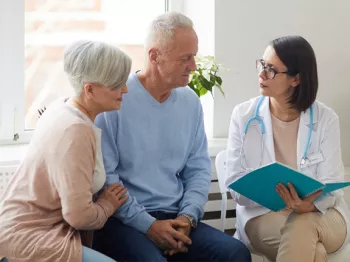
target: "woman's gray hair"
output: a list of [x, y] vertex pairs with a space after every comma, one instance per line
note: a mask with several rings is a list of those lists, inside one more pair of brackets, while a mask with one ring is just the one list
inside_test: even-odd
[[71, 43], [65, 50], [64, 55], [64, 69], [72, 86], [77, 96], [81, 94], [85, 83], [96, 83], [115, 88], [121, 87], [124, 83], [125, 84], [130, 73], [132, 62], [130, 57], [119, 48], [103, 42], [84, 40]]
[[168, 42], [173, 36], [177, 28], [193, 28], [193, 24], [192, 20], [183, 14], [178, 12], [168, 12], [159, 16], [151, 22], [146, 39], [145, 47], [148, 48], [152, 46], [156, 46], [160, 45], [165, 46]]

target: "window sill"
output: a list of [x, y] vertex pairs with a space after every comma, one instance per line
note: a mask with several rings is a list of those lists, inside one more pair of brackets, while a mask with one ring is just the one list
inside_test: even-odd
[[16, 145], [0, 145], [0, 166], [3, 165], [15, 165], [19, 164], [19, 163], [23, 157], [27, 149], [28, 145], [29, 144], [18, 144]]
[[[16, 145], [0, 145], [0, 165], [11, 165], [18, 164], [23, 157], [27, 149], [28, 145], [29, 144], [18, 144]], [[226, 147], [227, 139], [223, 138], [219, 138], [221, 139], [209, 139], [208, 142], [208, 148], [210, 157], [214, 157], [221, 151], [226, 149]]]
[[[23, 157], [27, 149], [28, 145], [29, 144], [19, 144], [17, 145], [0, 145], [0, 166], [5, 165], [17, 165]], [[208, 148], [210, 157], [214, 157], [221, 151], [226, 149], [227, 142], [227, 138], [219, 138], [215, 139], [209, 139], [208, 142]], [[350, 177], [350, 167], [346, 167], [345, 170], [345, 175]]]

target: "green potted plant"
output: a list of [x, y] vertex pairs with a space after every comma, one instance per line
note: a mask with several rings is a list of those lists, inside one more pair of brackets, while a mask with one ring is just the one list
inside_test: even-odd
[[196, 94], [200, 97], [204, 95], [209, 91], [213, 96], [213, 87], [217, 87], [224, 97], [225, 96], [224, 92], [222, 88], [222, 78], [218, 75], [219, 69], [224, 69], [219, 65], [217, 64], [214, 56], [197, 56], [196, 61], [197, 69], [191, 73], [190, 77], [190, 81], [188, 85]]

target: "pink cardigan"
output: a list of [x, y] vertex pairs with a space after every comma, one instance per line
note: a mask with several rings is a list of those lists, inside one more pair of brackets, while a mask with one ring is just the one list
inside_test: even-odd
[[92, 201], [93, 195], [92, 189], [94, 172], [96, 160], [96, 137], [93, 123], [68, 103], [61, 101], [56, 103], [47, 110], [39, 121], [27, 153], [5, 192], [0, 198], [0, 257], [5, 256], [11, 261], [19, 261], [52, 262], [56, 261], [73, 262], [82, 261], [82, 245], [79, 230], [93, 230], [103, 227], [106, 221], [115, 211], [110, 203], [104, 200]]

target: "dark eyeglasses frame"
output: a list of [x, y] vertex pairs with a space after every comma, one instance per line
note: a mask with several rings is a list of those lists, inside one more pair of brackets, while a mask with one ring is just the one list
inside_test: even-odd
[[[273, 79], [274, 79], [277, 74], [283, 74], [294, 75], [294, 73], [290, 71], [279, 72], [274, 69], [270, 67], [265, 65], [265, 63], [263, 59], [257, 59], [256, 62], [256, 67], [258, 70], [258, 63], [260, 63], [264, 72], [265, 77], [267, 77], [267, 78], [272, 80]], [[270, 71], [271, 70], [274, 73], [272, 78], [270, 78], [267, 76], [267, 72], [266, 70], [268, 67]]]

